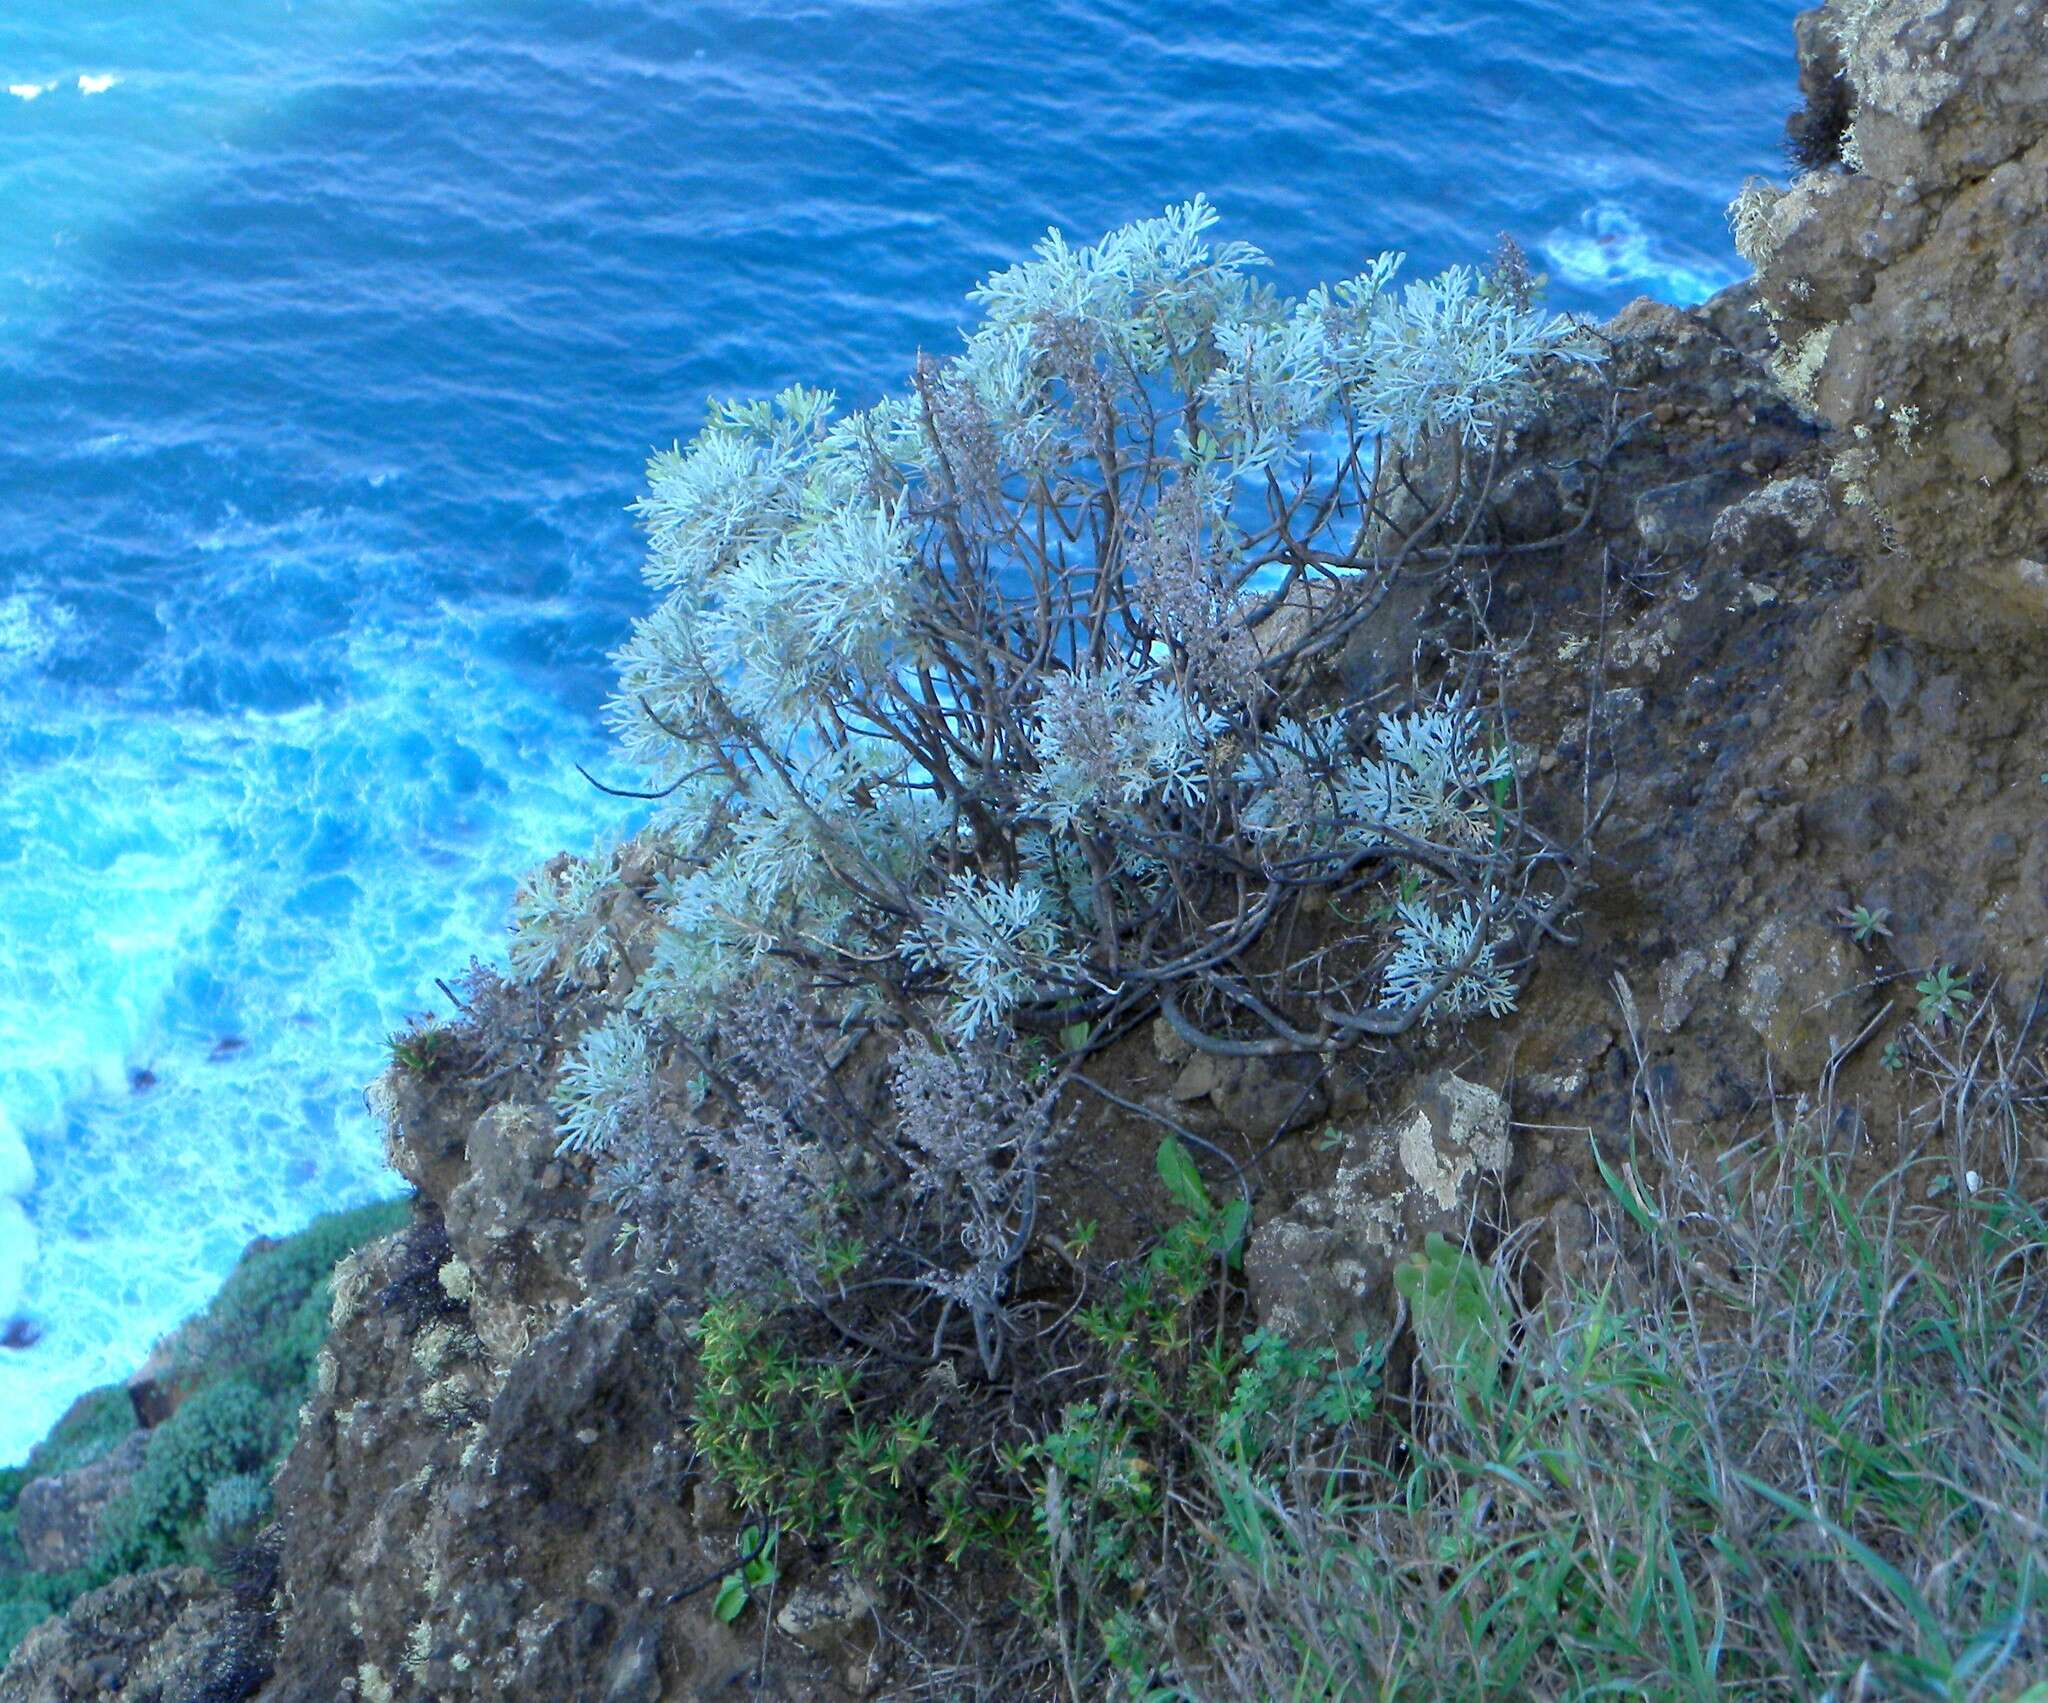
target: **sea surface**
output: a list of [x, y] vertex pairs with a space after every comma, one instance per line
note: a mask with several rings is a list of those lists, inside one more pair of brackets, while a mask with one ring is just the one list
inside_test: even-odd
[[0, 34], [0, 1335], [0, 1462], [14, 1462], [81, 1390], [128, 1374], [160, 1333], [206, 1300], [248, 1239], [397, 1188], [361, 1098], [389, 1031], [446, 1003], [433, 980], [499, 954], [515, 878], [556, 848], [589, 849], [633, 822], [572, 766], [609, 767], [598, 723], [610, 652], [646, 601], [628, 505], [650, 449], [694, 432], [707, 398], [815, 381], [860, 406], [900, 380], [917, 349], [955, 346], [970, 286], [1056, 224], [1080, 240], [1202, 190], [1293, 292], [1404, 247], [1414, 273], [1484, 256], [1505, 229], [1550, 273], [1554, 305], [1605, 315], [1639, 292], [1690, 303], [1740, 276], [1721, 211], [1747, 174], [1776, 170], [1797, 0], [1338, 0], [1257, 7], [1182, 0], [6, 0]]

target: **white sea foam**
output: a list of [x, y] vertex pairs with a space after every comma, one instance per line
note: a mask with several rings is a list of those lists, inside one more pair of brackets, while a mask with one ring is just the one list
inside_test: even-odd
[[77, 79], [77, 89], [83, 95], [90, 96], [107, 92], [121, 82], [121, 78], [114, 74], [80, 74]]
[[516, 875], [561, 845], [585, 843], [607, 813], [572, 769], [563, 713], [502, 666], [479, 660], [463, 636], [366, 631], [346, 643], [347, 688], [328, 703], [277, 713], [156, 715], [0, 694], [0, 770], [9, 776], [0, 835], [0, 1173], [0, 1323], [20, 1312], [45, 1334], [30, 1348], [0, 1357], [0, 1464], [18, 1459], [80, 1390], [130, 1373], [162, 1332], [205, 1302], [251, 1236], [291, 1229], [322, 1211], [396, 1191], [361, 1090], [378, 1068], [383, 1038], [414, 1012], [447, 1006], [433, 982], [496, 947]]
[[0, 678], [45, 661], [55, 650], [76, 619], [68, 606], [29, 592], [17, 592], [0, 600]]
[[1539, 244], [1544, 259], [1562, 280], [1579, 287], [1606, 290], [1636, 286], [1678, 305], [1696, 304], [1737, 279], [1738, 273], [1727, 267], [1678, 258], [1662, 250], [1625, 206], [1602, 200], [1586, 210], [1574, 224], [1553, 230]]
[[0, 1325], [13, 1316], [21, 1304], [28, 1266], [34, 1255], [36, 1238], [24, 1205], [34, 1186], [34, 1169], [24, 1141], [5, 1110], [0, 1105]]
[[7, 92], [12, 96], [25, 102], [32, 102], [42, 95], [55, 89], [58, 85], [53, 81], [44, 83], [15, 82], [7, 85]]

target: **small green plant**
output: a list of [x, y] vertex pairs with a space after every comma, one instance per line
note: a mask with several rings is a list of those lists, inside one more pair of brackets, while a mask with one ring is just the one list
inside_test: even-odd
[[714, 1601], [714, 1613], [721, 1622], [730, 1623], [736, 1620], [754, 1597], [771, 1590], [780, 1577], [775, 1558], [777, 1532], [772, 1526], [750, 1525], [742, 1532], [739, 1545], [741, 1558], [738, 1564], [723, 1577]]
[[1099, 1222], [1091, 1219], [1075, 1220], [1068, 1228], [1063, 1244], [1064, 1251], [1070, 1259], [1082, 1259], [1093, 1245], [1100, 1232]]
[[1190, 1154], [1179, 1140], [1169, 1135], [1162, 1140], [1156, 1152], [1156, 1169], [1168, 1193], [1186, 1216], [1178, 1231], [1186, 1231], [1216, 1257], [1226, 1260], [1233, 1268], [1241, 1264], [1242, 1247], [1249, 1220], [1249, 1201], [1240, 1195], [1219, 1210], [1210, 1197]]
[[1440, 1232], [1429, 1232], [1422, 1250], [1395, 1269], [1394, 1288], [1408, 1303], [1416, 1335], [1433, 1369], [1447, 1378], [1456, 1397], [1486, 1405], [1497, 1393], [1507, 1345], [1507, 1330], [1484, 1266], [1468, 1252], [1449, 1243]]
[[408, 1074], [423, 1078], [430, 1077], [445, 1061], [454, 1038], [452, 1030], [423, 1015], [413, 1020], [407, 1028], [391, 1036], [387, 1044], [391, 1063]]
[[1023, 1566], [1033, 1613], [1055, 1635], [1073, 1695], [1170, 1700], [1185, 1694], [1159, 1680], [1169, 1666], [1157, 1615], [1146, 1612], [1155, 1581], [1172, 1575], [1196, 1524], [1210, 1519], [1248, 1547], [1260, 1542], [1260, 1515], [1223, 1493], [1210, 1502], [1189, 1500], [1188, 1486], [1204, 1482], [1210, 1462], [1256, 1500], [1304, 1453], [1354, 1434], [1375, 1409], [1381, 1357], [1360, 1338], [1349, 1360], [1327, 1346], [1299, 1346], [1277, 1332], [1232, 1330], [1222, 1277], [1240, 1259], [1249, 1211], [1242, 1197], [1217, 1206], [1184, 1144], [1170, 1135], [1159, 1144], [1155, 1161], [1162, 1184], [1183, 1215], [1105, 1299], [1079, 1314], [1102, 1383], [1101, 1394], [1066, 1404], [1055, 1427], [1012, 1463], [1028, 1484], [1035, 1546]]
[[[1022, 1601], [1055, 1642], [1064, 1642], [1078, 1696], [1159, 1696], [1160, 1634], [1145, 1612], [1148, 1589], [1192, 1538], [1191, 1518], [1243, 1523], [1246, 1543], [1256, 1541], [1257, 1518], [1189, 1504], [1174, 1488], [1201, 1481], [1203, 1460], [1214, 1456], [1244, 1483], [1270, 1487], [1301, 1454], [1357, 1433], [1375, 1410], [1381, 1358], [1360, 1339], [1352, 1356], [1241, 1326], [1242, 1291], [1227, 1276], [1242, 1256], [1250, 1209], [1240, 1193], [1218, 1204], [1186, 1143], [1169, 1136], [1156, 1148], [1156, 1171], [1176, 1216], [1143, 1257], [1089, 1272], [1100, 1296], [1064, 1322], [1054, 1399], [1032, 1412], [1027, 1391], [991, 1388], [986, 1409], [953, 1366], [909, 1380], [808, 1325], [804, 1309], [727, 1295], [710, 1301], [696, 1326], [698, 1376], [691, 1435], [711, 1473], [752, 1517], [878, 1579], [927, 1576], [942, 1563], [954, 1580], [981, 1578]], [[773, 1576], [738, 1567], [721, 1583], [715, 1611], [735, 1619]], [[1095, 1227], [1074, 1225], [1063, 1247], [1069, 1261], [1084, 1261]]]
[[1881, 1050], [1880, 1061], [1881, 1066], [1888, 1071], [1897, 1072], [1905, 1069], [1908, 1061], [1903, 1043], [1897, 1039], [1891, 1039], [1886, 1042]]
[[1960, 1018], [1973, 997], [1967, 982], [1948, 965], [1942, 965], [1922, 977], [1914, 986], [1918, 997], [1918, 1014], [1921, 1022], [1947, 1024]]
[[1889, 926], [1890, 912], [1885, 906], [1874, 907], [1861, 903], [1838, 913], [1838, 923], [1846, 929], [1857, 944], [1866, 946], [1879, 937], [1889, 937], [1892, 931]]
[[727, 1297], [708, 1303], [696, 1329], [700, 1377], [691, 1435], [713, 1473], [745, 1511], [773, 1519], [796, 1540], [827, 1545], [836, 1558], [878, 1575], [916, 1573], [935, 1544], [958, 1554], [998, 1549], [1006, 1523], [1000, 1510], [987, 1506], [990, 1474], [975, 1462], [953, 1459], [929, 1486], [923, 1464], [935, 1446], [936, 1420], [928, 1405], [938, 1391], [879, 1387], [870, 1371], [859, 1362], [801, 1351], [787, 1324], [752, 1302]]

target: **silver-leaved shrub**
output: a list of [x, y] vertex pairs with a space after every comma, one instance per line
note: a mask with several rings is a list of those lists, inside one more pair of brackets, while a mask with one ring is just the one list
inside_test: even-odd
[[[719, 1026], [763, 998], [802, 1008], [812, 1023], [879, 1025], [901, 1036], [900, 1111], [942, 1128], [941, 1056], [980, 1059], [974, 1092], [1011, 1107], [1030, 1100], [989, 1061], [1028, 1034], [1065, 1056], [1158, 1011], [1195, 1046], [1226, 1053], [1331, 1052], [1432, 1019], [1507, 1012], [1534, 945], [1572, 893], [1571, 858], [1530, 826], [1505, 730], [1475, 669], [1401, 706], [1346, 701], [1329, 666], [1401, 577], [1458, 571], [1506, 429], [1558, 368], [1598, 357], [1573, 323], [1533, 308], [1523, 283], [1462, 268], [1398, 288], [1399, 255], [1293, 302], [1261, 282], [1262, 253], [1212, 236], [1216, 213], [1200, 198], [1076, 248], [1056, 233], [970, 294], [983, 316], [951, 358], [920, 357], [903, 392], [848, 414], [820, 389], [716, 405], [695, 440], [654, 457], [638, 508], [656, 603], [622, 648], [610, 722], [657, 803], [659, 936], [622, 1017], [592, 1033], [558, 1080], [566, 1146], [617, 1150], [663, 1057], [715, 1067]], [[982, 1336], [1015, 1254], [1016, 1190], [1047, 1148], [1049, 1108], [982, 1120], [1005, 1156], [995, 1172], [914, 1142], [901, 1163], [979, 1203], [938, 1213], [954, 1253], [909, 1279], [973, 1320]], [[733, 1134], [703, 1162], [754, 1201], [824, 1198], [818, 1146], [789, 1108], [767, 1107], [759, 1057], [723, 1090]], [[522, 979], [603, 959], [602, 861], [544, 875], [522, 897], [513, 962]]]

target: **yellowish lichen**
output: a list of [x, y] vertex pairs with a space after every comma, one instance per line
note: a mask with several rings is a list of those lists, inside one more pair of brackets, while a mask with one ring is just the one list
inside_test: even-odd
[[436, 1322], [422, 1330], [413, 1345], [412, 1358], [421, 1371], [431, 1377], [438, 1374], [457, 1344], [459, 1334], [455, 1327], [444, 1322]]
[[331, 1297], [330, 1327], [337, 1330], [346, 1325], [359, 1309], [370, 1285], [368, 1256], [370, 1247], [356, 1249], [336, 1265], [330, 1280]]
[[1815, 408], [1815, 387], [1838, 326], [1830, 322], [1807, 334], [1790, 347], [1782, 349], [1771, 358], [1771, 369], [1780, 386], [1799, 406], [1810, 411]]
[[421, 1394], [420, 1405], [423, 1415], [437, 1423], [446, 1424], [465, 1415], [472, 1405], [473, 1392], [468, 1378], [461, 1372], [432, 1384]]
[[1750, 178], [1728, 208], [1727, 216], [1736, 250], [1751, 266], [1760, 270], [1767, 261], [1772, 246], [1769, 241], [1771, 228], [1770, 214], [1784, 193], [1763, 178]]
[[[1946, 67], [1950, 53], [1938, 50], [1932, 61], [1905, 42], [1911, 24], [1935, 22], [1951, 0], [1838, 0], [1831, 13], [1843, 51], [1843, 62], [1859, 103], [1919, 127], [1962, 85], [1960, 75]], [[1967, 41], [1976, 29], [1977, 17], [1968, 13], [1947, 26], [1940, 48]]]

